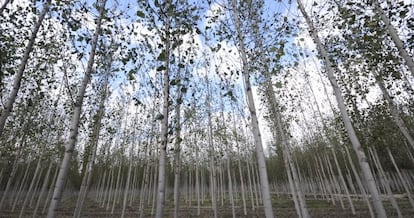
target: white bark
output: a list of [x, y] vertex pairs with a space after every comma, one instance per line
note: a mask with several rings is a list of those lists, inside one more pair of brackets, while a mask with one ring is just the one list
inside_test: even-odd
[[[241, 190], [242, 199], [243, 207], [243, 215], [246, 216], [247, 216], [247, 212], [246, 197], [245, 187], [243, 175], [242, 170], [241, 157], [242, 159], [241, 154], [240, 145], [237, 146], [239, 149], [239, 155], [240, 155], [237, 159], [237, 163], [238, 167], [239, 175]], [[233, 120], [233, 127], [235, 131], [236, 129], [236, 120], [234, 114], [234, 107], [232, 112]], [[234, 132], [234, 139], [238, 144], [238, 136], [236, 132]]]
[[242, 72], [244, 83], [245, 91], [247, 98], [248, 106], [251, 118], [251, 126], [254, 138], [255, 145], [258, 165], [262, 198], [266, 218], [270, 218], [274, 217], [273, 212], [271, 200], [269, 184], [266, 167], [265, 159], [260, 131], [252, 92], [251, 87], [249, 72], [249, 65], [243, 39], [244, 37], [241, 31], [241, 29], [239, 17], [239, 13], [237, 7], [236, 0], [232, 0], [232, 5], [234, 24], [237, 32], [238, 48], [241, 57], [242, 63]]
[[338, 183], [335, 175], [331, 164], [329, 159], [328, 159], [327, 155], [324, 155], [322, 156], [324, 159], [328, 169], [328, 173], [330, 177], [331, 181], [331, 184], [333, 187], [334, 192], [336, 197], [340, 203], [342, 209], [345, 209], [344, 203], [341, 194], [341, 190]]
[[389, 181], [385, 174], [385, 172], [383, 169], [378, 156], [375, 150], [371, 148], [369, 148], [369, 151], [371, 155], [373, 161], [377, 168], [381, 183], [383, 185], [391, 204], [396, 211], [399, 218], [401, 218], [403, 217], [401, 213], [401, 211], [395, 198], [390, 186]]
[[[16, 174], [18, 168], [18, 164], [19, 158], [17, 155], [16, 158], [13, 163], [11, 172], [10, 173], [8, 177], [7, 183], [5, 188], [3, 192], [2, 193], [2, 197], [0, 201], [0, 210], [3, 207], [4, 203], [9, 192], [14, 178]], [[19, 153], [20, 155], [20, 150]]]
[[113, 199], [112, 203], [111, 214], [113, 214], [115, 210], [115, 205], [117, 204], [119, 193], [120, 183], [121, 179], [121, 175], [123, 164], [123, 156], [122, 156], [119, 161], [119, 167], [116, 181], [115, 186]]
[[7, 7], [8, 3], [10, 3], [10, 0], [5, 0], [1, 6], [0, 9], [0, 16], [3, 16], [3, 12], [6, 7]]
[[28, 201], [32, 192], [35, 188], [34, 186], [36, 182], [38, 176], [40, 176], [39, 174], [41, 167], [41, 159], [39, 156], [39, 159], [37, 163], [36, 168], [31, 181], [30, 184], [30, 185], [27, 191], [21, 208], [19, 217], [22, 218], [24, 215], [24, 211]]
[[[25, 69], [29, 59], [30, 53], [32, 52], [33, 48], [37, 35], [38, 31], [39, 31], [46, 14], [49, 10], [50, 5], [52, 0], [48, 0], [44, 3], [43, 8], [33, 29], [24, 52], [22, 59], [20, 63], [17, 71], [14, 78], [12, 90], [7, 100], [7, 102], [1, 114], [0, 119], [0, 137], [2, 136], [3, 132], [7, 119], [11, 112], [19, 90], [21, 85], [21, 83]], [[5, 1], [4, 6], [8, 3]]]
[[[291, 189], [294, 187], [293, 191], [292, 189], [292, 194], [297, 194], [297, 198], [299, 203], [300, 212], [299, 217], [308, 218], [310, 217], [307, 207], [305, 196], [301, 187], [297, 171], [292, 159], [290, 152], [290, 146], [285, 134], [284, 129], [282, 125], [282, 121], [280, 112], [277, 108], [276, 111], [277, 126], [281, 137], [281, 142], [283, 143], [284, 151], [284, 159], [286, 159], [287, 163], [285, 161], [285, 165], [287, 164], [286, 169], [287, 167], [287, 172], [291, 174], [292, 178], [290, 187]], [[289, 174], [288, 177], [290, 176]], [[295, 196], [294, 199], [295, 201]]]
[[378, 0], [372, 0], [373, 4], [375, 8], [375, 9], [381, 18], [385, 25], [385, 27], [392, 40], [397, 48], [399, 53], [401, 56], [405, 61], [408, 68], [411, 73], [412, 76], [414, 76], [414, 60], [406, 50], [403, 42], [398, 35], [397, 31], [391, 23], [390, 19], [388, 17], [385, 13], [380, 4]]
[[[161, 127], [161, 141], [159, 157], [158, 182], [156, 208], [156, 218], [162, 218], [165, 201], [166, 167], [166, 152], [168, 141], [168, 127], [169, 105], [169, 73], [170, 51], [170, 18], [168, 15], [166, 19], [165, 32], [165, 55], [166, 59], [164, 63], [166, 69], [164, 70], [163, 79], [163, 106], [162, 113], [163, 117]], [[167, 10], [170, 11], [168, 7], [172, 7], [170, 2], [167, 0]]]
[[390, 158], [394, 167], [401, 182], [407, 195], [407, 196], [412, 207], [414, 208], [414, 201], [411, 194], [409, 186], [407, 182], [403, 176], [397, 165], [393, 156], [391, 152], [387, 146], [387, 151]]
[[95, 32], [93, 36], [89, 58], [86, 71], [77, 95], [76, 99], [74, 103], [74, 110], [71, 121], [69, 138], [65, 147], [65, 152], [57, 179], [51, 203], [50, 204], [47, 216], [48, 218], [52, 218], [56, 217], [56, 212], [58, 205], [61, 200], [70, 166], [70, 162], [75, 148], [82, 109], [83, 100], [86, 90], [88, 84], [90, 80], [91, 76], [93, 72], [93, 67], [98, 40], [100, 33], [101, 28], [102, 20], [104, 16], [106, 0], [102, 0], [100, 7], [100, 12], [99, 16], [97, 20], [96, 28]]
[[33, 212], [33, 218], [36, 218], [37, 216], [37, 212], [41, 201], [45, 201], [43, 202], [46, 203], [45, 197], [47, 186], [48, 188], [49, 182], [50, 174], [53, 164], [51, 161], [49, 164], [49, 166], [45, 176], [41, 189]]
[[414, 140], [410, 133], [410, 132], [407, 126], [404, 121], [401, 117], [399, 112], [386, 87], [385, 86], [384, 81], [381, 75], [379, 75], [374, 72], [374, 75], [376, 79], [376, 81], [378, 85], [379, 86], [385, 100], [386, 100], [388, 108], [389, 108], [390, 112], [395, 123], [398, 127], [400, 131], [403, 135], [411, 147], [414, 149]]
[[15, 184], [19, 186], [17, 194], [15, 191], [15, 195], [12, 207], [12, 211], [14, 211], [15, 207], [16, 207], [22, 193], [28, 177], [29, 173], [28, 174], [30, 167], [31, 163], [31, 159], [27, 164], [25, 172], [22, 179], [19, 179], [18, 182], [20, 182], [20, 186], [19, 184]]
[[45, 213], [46, 211], [46, 209], [48, 205], [51, 200], [53, 192], [53, 188], [56, 182], [58, 174], [59, 169], [58, 165], [59, 166], [61, 161], [60, 158], [57, 162], [55, 171], [54, 172], [54, 173], [51, 185], [48, 192], [45, 203], [42, 210], [42, 213]]
[[341, 182], [343, 187], [344, 187], [345, 191], [349, 204], [350, 205], [352, 214], [354, 215], [356, 214], [354, 206], [352, 200], [350, 196], [349, 190], [346, 183], [343, 175], [338, 161], [337, 158], [335, 151], [332, 149], [331, 148], [331, 152], [334, 158], [334, 160], [339, 176], [339, 178]]
[[[176, 120], [176, 135], [174, 153], [175, 153], [174, 160], [174, 218], [178, 218], [179, 216], [179, 209], [180, 201], [179, 203], [180, 193], [180, 189], [179, 191], [180, 185], [181, 163], [181, 157], [180, 159], [181, 149], [181, 115], [181, 105], [180, 101], [182, 101], [182, 97], [181, 86], [178, 86], [177, 91], [178, 92], [177, 96], [175, 112]], [[177, 80], [181, 80], [180, 72], [178, 72]]]
[[358, 160], [360, 166], [365, 180], [371, 195], [372, 200], [376, 213], [377, 217], [383, 218], [387, 217], [385, 210], [383, 205], [377, 188], [374, 179], [372, 172], [368, 163], [366, 155], [360, 143], [350, 119], [345, 105], [344, 100], [334, 74], [334, 70], [333, 65], [330, 60], [329, 56], [318, 35], [316, 29], [315, 29], [311, 20], [308, 16], [302, 4], [301, 0], [297, 0], [299, 8], [303, 15], [309, 28], [309, 32], [315, 43], [316, 43], [317, 49], [323, 60], [324, 61], [326, 70], [328, 74], [329, 79], [333, 88], [334, 92], [336, 98], [343, 122], [354, 150], [357, 156]]
[[249, 187], [250, 199], [253, 212], [254, 211], [256, 210], [255, 198], [254, 193], [257, 193], [253, 191], [254, 185], [250, 170], [250, 165], [248, 159], [246, 165], [247, 165], [247, 169], [248, 183]]
[[215, 154], [212, 137], [213, 133], [211, 117], [211, 106], [210, 104], [211, 96], [209, 80], [206, 73], [207, 92], [207, 96], [206, 100], [208, 117], [208, 144], [209, 150], [210, 180], [210, 193], [212, 205], [213, 215], [214, 218], [218, 218], [217, 203], [217, 188], [218, 190], [217, 183], [217, 179], [215, 161], [216, 161]]
[[[130, 184], [132, 169], [133, 161], [133, 147], [131, 144], [130, 153], [130, 157], [128, 171], [127, 177], [126, 184], [124, 188], [123, 200], [122, 209], [121, 218], [124, 218], [125, 214], [125, 209], [126, 209], [128, 193], [130, 192]], [[138, 147], [140, 147], [139, 144]]]
[[[75, 209], [74, 214], [74, 218], [81, 217], [81, 214], [84, 202], [87, 195], [88, 191], [92, 178], [93, 169], [95, 161], [101, 126], [101, 121], [104, 115], [105, 107], [105, 103], [107, 96], [109, 80], [109, 75], [110, 69], [108, 68], [105, 76], [105, 80], [101, 87], [102, 89], [98, 110], [96, 115], [95, 115], [92, 133], [90, 140], [89, 150], [88, 161], [84, 174]], [[112, 63], [112, 56], [110, 56], [109, 66], [106, 66], [109, 68]]]

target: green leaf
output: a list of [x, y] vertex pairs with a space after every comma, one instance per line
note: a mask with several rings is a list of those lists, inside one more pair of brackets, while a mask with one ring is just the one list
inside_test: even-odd
[[158, 57], [157, 60], [160, 61], [165, 61], [166, 59], [166, 55], [164, 51], [162, 51]]
[[278, 82], [275, 84], [276, 88], [282, 88], [282, 83], [280, 82]]
[[134, 72], [135, 71], [131, 70], [129, 71], [127, 77], [128, 75], [128, 80], [133, 81], [131, 80], [135, 80], [134, 73]]
[[180, 80], [178, 79], [174, 79], [170, 81], [170, 85], [175, 86], [173, 85], [178, 85], [180, 82]]
[[164, 66], [162, 65], [158, 67], [157, 66], [156, 71], [162, 71], [168, 69]]
[[139, 17], [144, 18], [145, 18], [145, 14], [141, 11], [137, 11], [136, 15]]

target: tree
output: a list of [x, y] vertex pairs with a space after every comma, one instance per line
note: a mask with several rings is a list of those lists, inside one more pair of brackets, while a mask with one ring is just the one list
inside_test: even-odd
[[250, 113], [251, 119], [251, 126], [254, 138], [257, 159], [259, 172], [260, 182], [263, 204], [264, 204], [265, 216], [268, 218], [274, 217], [273, 212], [271, 201], [269, 185], [265, 160], [260, 130], [259, 127], [254, 100], [251, 85], [249, 71], [249, 63], [248, 61], [244, 43], [244, 37], [241, 31], [238, 8], [237, 5], [236, 0], [232, 0], [231, 4], [232, 8], [234, 23], [236, 31], [238, 44], [237, 45], [241, 56], [242, 66], [242, 74], [245, 88], [245, 92], [247, 96], [248, 109]]
[[[25, 49], [24, 53], [13, 81], [13, 88], [9, 96], [6, 104], [4, 108], [1, 113], [0, 120], [0, 137], [2, 137], [5, 125], [8, 118], [11, 112], [18, 93], [21, 85], [21, 83], [26, 66], [29, 60], [30, 54], [32, 52], [35, 41], [37, 37], [37, 34], [41, 27], [46, 14], [49, 10], [51, 2], [51, 0], [47, 0], [44, 4], [41, 13], [40, 13], [36, 22], [34, 26]], [[4, 4], [6, 7], [7, 1]]]
[[85, 95], [86, 89], [92, 75], [96, 49], [97, 47], [99, 37], [101, 33], [101, 27], [105, 14], [105, 10], [106, 0], [98, 1], [97, 8], [99, 11], [99, 16], [96, 21], [96, 27], [91, 44], [91, 48], [84, 77], [81, 84], [77, 95], [74, 104], [74, 110], [72, 116], [71, 123], [71, 127], [70, 131], [69, 138], [65, 146], [65, 153], [62, 161], [57, 179], [54, 190], [52, 200], [49, 207], [47, 217], [52, 218], [56, 217], [56, 213], [58, 208], [58, 205], [61, 199], [70, 166], [70, 162], [75, 148], [82, 109], [83, 100]]
[[309, 32], [315, 43], [318, 51], [322, 58], [328, 75], [329, 80], [332, 86], [338, 105], [341, 115], [342, 120], [344, 124], [350, 140], [354, 150], [358, 158], [359, 164], [361, 168], [363, 175], [371, 195], [375, 210], [378, 217], [386, 218], [386, 213], [379, 194], [372, 172], [368, 163], [366, 155], [355, 132], [354, 128], [349, 117], [340, 88], [334, 75], [334, 64], [332, 63], [330, 58], [318, 35], [317, 29], [316, 31], [311, 20], [307, 14], [301, 0], [297, 1], [300, 10], [304, 17], [309, 29]]
[[414, 76], [414, 61], [410, 54], [406, 50], [403, 42], [398, 35], [397, 31], [391, 23], [390, 19], [388, 17], [385, 13], [381, 6], [379, 1], [377, 0], [373, 0], [371, 1], [375, 9], [377, 14], [379, 14], [380, 17], [383, 22], [388, 33], [397, 48], [399, 53], [403, 59], [404, 59], [407, 66], [410, 71], [412, 76]]

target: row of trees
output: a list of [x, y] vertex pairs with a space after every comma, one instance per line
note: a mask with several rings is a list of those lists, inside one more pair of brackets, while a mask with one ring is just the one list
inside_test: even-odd
[[[47, 217], [56, 217], [65, 190], [79, 190], [73, 217], [80, 217], [88, 196], [100, 205], [113, 213], [117, 204], [122, 205], [122, 217], [127, 207], [138, 204], [142, 217], [151, 204], [151, 214], [162, 217], [171, 188], [174, 207], [174, 217], [178, 217], [183, 198], [190, 206], [197, 201], [198, 215], [201, 205], [208, 201], [214, 217], [219, 217], [219, 206], [228, 202], [235, 218], [235, 205], [243, 205], [243, 214], [247, 215], [249, 201], [253, 210], [263, 205], [265, 217], [274, 217], [272, 193], [291, 194], [298, 217], [310, 217], [306, 199], [320, 197], [345, 208], [342, 195], [346, 196], [350, 208], [356, 213], [353, 201], [354, 196], [364, 199], [372, 217], [386, 217], [387, 213], [380, 195], [387, 194], [393, 208], [402, 216], [393, 192], [405, 192], [413, 208], [414, 202], [411, 196], [413, 175], [412, 100], [414, 69], [412, 35], [413, 22], [411, 5], [403, 1], [391, 2], [346, 0], [305, 5], [299, 0], [295, 3], [256, 1], [241, 1], [191, 2], [179, 0], [124, 2], [106, 0], [88, 1], [25, 1], [21, 4], [7, 0], [2, 2], [0, 13], [0, 67], [1, 115], [0, 119], [1, 161], [0, 183], [2, 192], [0, 207], [19, 208], [22, 217], [28, 207], [34, 208], [33, 215], [47, 211]], [[267, 159], [264, 151], [263, 125], [258, 107], [263, 108], [270, 139]], [[307, 45], [303, 37], [310, 38], [314, 43]]]

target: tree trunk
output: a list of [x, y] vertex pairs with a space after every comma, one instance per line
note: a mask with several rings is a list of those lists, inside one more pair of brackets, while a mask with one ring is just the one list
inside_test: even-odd
[[378, 0], [373, 0], [372, 2], [378, 15], [380, 16], [385, 25], [385, 27], [389, 35], [397, 48], [399, 53], [401, 56], [405, 61], [408, 68], [411, 73], [412, 76], [414, 76], [414, 60], [406, 50], [403, 42], [398, 35], [397, 31], [391, 23], [390, 19], [387, 16], [383, 10]]
[[390, 158], [394, 167], [401, 182], [408, 197], [410, 203], [413, 208], [414, 208], [414, 201], [411, 195], [409, 185], [408, 187], [409, 182], [408, 184], [405, 179], [402, 175], [402, 174], [399, 169], [391, 152], [387, 146], [387, 151]]
[[350, 205], [352, 214], [354, 215], [356, 214], [354, 206], [352, 200], [350, 196], [349, 190], [346, 183], [343, 175], [338, 161], [337, 158], [335, 151], [332, 149], [331, 148], [331, 152], [334, 158], [334, 160], [339, 176], [340, 181], [341, 181], [343, 187], [344, 187], [349, 204]]
[[51, 161], [49, 164], [49, 166], [45, 176], [41, 189], [33, 212], [33, 218], [36, 218], [37, 216], [37, 212], [41, 201], [45, 201], [43, 202], [46, 203], [45, 197], [47, 186], [48, 188], [49, 182], [50, 174], [53, 164]]
[[[181, 154], [181, 115], [180, 117], [181, 110], [181, 106], [182, 96], [181, 87], [177, 85], [177, 95], [175, 112], [176, 120], [176, 135], [174, 153], [175, 153], [174, 160], [174, 218], [178, 218], [179, 216], [179, 209], [180, 201], [179, 203], [180, 193], [180, 189], [179, 191], [180, 185], [181, 163], [180, 152]], [[178, 72], [177, 80], [181, 81], [181, 79], [180, 72]]]
[[379, 178], [387, 194], [392, 206], [396, 211], [399, 218], [401, 218], [403, 217], [401, 213], [401, 211], [395, 198], [390, 187], [389, 181], [385, 174], [385, 172], [383, 169], [378, 156], [375, 150], [371, 148], [369, 148], [369, 151], [371, 155], [373, 161], [377, 168], [379, 176]]
[[380, 88], [381, 91], [389, 109], [392, 116], [391, 117], [400, 130], [400, 131], [404, 136], [407, 141], [412, 148], [414, 149], [414, 140], [410, 133], [410, 132], [407, 126], [404, 121], [401, 117], [397, 107], [396, 107], [394, 102], [389, 94], [389, 93], [385, 86], [382, 76], [374, 72], [374, 75], [377, 83]]
[[[130, 192], [130, 180], [132, 171], [133, 155], [133, 146], [131, 145], [130, 153], [130, 157], [128, 171], [126, 183], [125, 188], [124, 186], [123, 203], [121, 217], [122, 218], [124, 218], [125, 214], [125, 209], [126, 209], [128, 193]], [[140, 145], [137, 146], [140, 147]]]
[[[99, 140], [99, 136], [101, 127], [102, 119], [104, 115], [105, 107], [105, 103], [107, 96], [109, 80], [109, 73], [111, 69], [106, 69], [106, 73], [104, 82], [101, 86], [102, 91], [99, 105], [98, 110], [94, 118], [94, 122], [93, 126], [92, 135], [90, 139], [89, 154], [88, 156], [89, 158], [84, 174], [81, 185], [74, 213], [74, 218], [81, 217], [81, 214], [84, 202], [87, 195], [88, 191], [92, 178], [94, 164], [96, 156], [96, 152]], [[112, 63], [112, 53], [109, 58], [110, 58], [108, 68], [109, 68]]]
[[58, 205], [61, 200], [68, 174], [71, 161], [77, 138], [83, 101], [87, 86], [90, 80], [92, 74], [95, 55], [96, 50], [100, 33], [102, 21], [104, 16], [106, 0], [102, 0], [102, 4], [100, 6], [100, 13], [96, 23], [96, 29], [92, 41], [89, 59], [87, 64], [87, 68], [83, 79], [76, 98], [74, 105], [74, 110], [71, 121], [71, 126], [70, 131], [69, 138], [65, 147], [65, 152], [57, 179], [51, 203], [50, 204], [47, 216], [48, 218], [52, 218], [56, 217], [56, 212]]
[[118, 173], [117, 172], [117, 177], [115, 185], [114, 194], [112, 203], [111, 214], [113, 214], [115, 209], [115, 206], [118, 200], [120, 185], [121, 178], [121, 174], [123, 166], [123, 160], [124, 156], [120, 157]]
[[39, 157], [34, 174], [30, 183], [30, 185], [27, 191], [25, 196], [24, 201], [21, 208], [19, 217], [22, 218], [24, 215], [24, 211], [28, 201], [32, 192], [35, 188], [35, 184], [37, 179], [39, 175], [38, 175], [41, 170], [41, 158]]
[[317, 31], [314, 27], [312, 22], [308, 16], [302, 4], [302, 0], [298, 0], [298, 5], [300, 10], [304, 17], [309, 28], [309, 32], [315, 43], [316, 43], [317, 49], [319, 53], [323, 59], [329, 79], [333, 88], [334, 92], [338, 105], [344, 125], [348, 135], [358, 159], [363, 175], [369, 189], [376, 213], [379, 218], [383, 218], [387, 217], [387, 216], [374, 180], [373, 174], [367, 161], [366, 155], [363, 149], [355, 132], [354, 128], [348, 115], [347, 111], [341, 91], [334, 75], [334, 70], [333, 65], [330, 60], [327, 52], [317, 34]]
[[[22, 59], [20, 63], [13, 82], [13, 87], [11, 92], [7, 100], [7, 102], [1, 114], [0, 119], [0, 136], [1, 138], [5, 127], [7, 119], [11, 112], [19, 90], [21, 85], [22, 80], [24, 71], [28, 62], [31, 51], [32, 52], [33, 48], [37, 35], [38, 31], [39, 31], [46, 14], [49, 10], [50, 5], [52, 0], [48, 0], [44, 3], [43, 8], [33, 29], [24, 52]], [[7, 1], [3, 5], [0, 14], [1, 15], [4, 6], [5, 8]]]
[[7, 6], [10, 1], [11, 0], [5, 0], [1, 6], [0, 9], [0, 16], [3, 16], [3, 12], [4, 10]]
[[[166, 177], [166, 152], [168, 141], [168, 127], [169, 105], [169, 82], [170, 46], [170, 16], [169, 11], [166, 18], [165, 31], [165, 60], [164, 65], [165, 68], [163, 76], [163, 104], [162, 115], [163, 117], [161, 127], [161, 141], [159, 157], [158, 182], [157, 194], [156, 209], [156, 218], [162, 218], [165, 201]], [[170, 12], [171, 2], [168, 0], [166, 2], [168, 12], [169, 10]]]
[[18, 182], [17, 184], [15, 184], [19, 186], [17, 193], [15, 193], [15, 195], [12, 207], [12, 210], [13, 212], [20, 198], [21, 194], [23, 191], [24, 187], [26, 184], [27, 179], [29, 176], [29, 171], [31, 163], [31, 160], [30, 160], [26, 167], [26, 169], [24, 173], [23, 178], [17, 181], [20, 182], [20, 186]]
[[46, 209], [48, 205], [51, 200], [53, 192], [53, 188], [56, 182], [58, 174], [59, 168], [58, 166], [60, 165], [60, 159], [59, 159], [56, 164], [56, 168], [54, 172], [54, 174], [52, 180], [51, 187], [50, 185], [49, 189], [44, 206], [43, 205], [42, 213], [45, 213], [46, 211]]
[[242, 72], [244, 83], [245, 91], [247, 98], [248, 106], [251, 118], [251, 126], [254, 138], [255, 145], [258, 165], [262, 198], [266, 218], [270, 218], [274, 217], [273, 212], [270, 193], [269, 184], [266, 167], [265, 159], [260, 131], [252, 92], [251, 87], [249, 72], [249, 68], [248, 61], [243, 39], [244, 38], [241, 31], [238, 9], [237, 10], [236, 0], [232, 0], [233, 17], [237, 34], [238, 45], [238, 49], [242, 60]]
[[10, 173], [8, 177], [6, 186], [3, 192], [2, 193], [2, 197], [0, 201], [0, 209], [2, 208], [9, 192], [14, 178], [16, 174], [18, 167], [19, 154], [18, 156], [17, 154], [16, 158], [13, 163], [11, 172]]
[[208, 117], [208, 146], [209, 150], [210, 180], [210, 193], [212, 205], [213, 214], [214, 218], [218, 218], [217, 203], [217, 189], [218, 189], [217, 185], [216, 164], [215, 151], [212, 137], [213, 133], [211, 117], [212, 116], [211, 107], [211, 93], [209, 80], [206, 73], [207, 92], [207, 96], [206, 100]]
[[323, 155], [324, 161], [325, 159], [325, 163], [327, 166], [327, 170], [330, 177], [331, 183], [331, 184], [334, 188], [333, 189], [336, 197], [340, 203], [342, 209], [345, 209], [344, 203], [341, 194], [341, 190], [339, 186], [335, 175], [330, 161], [326, 155]]

